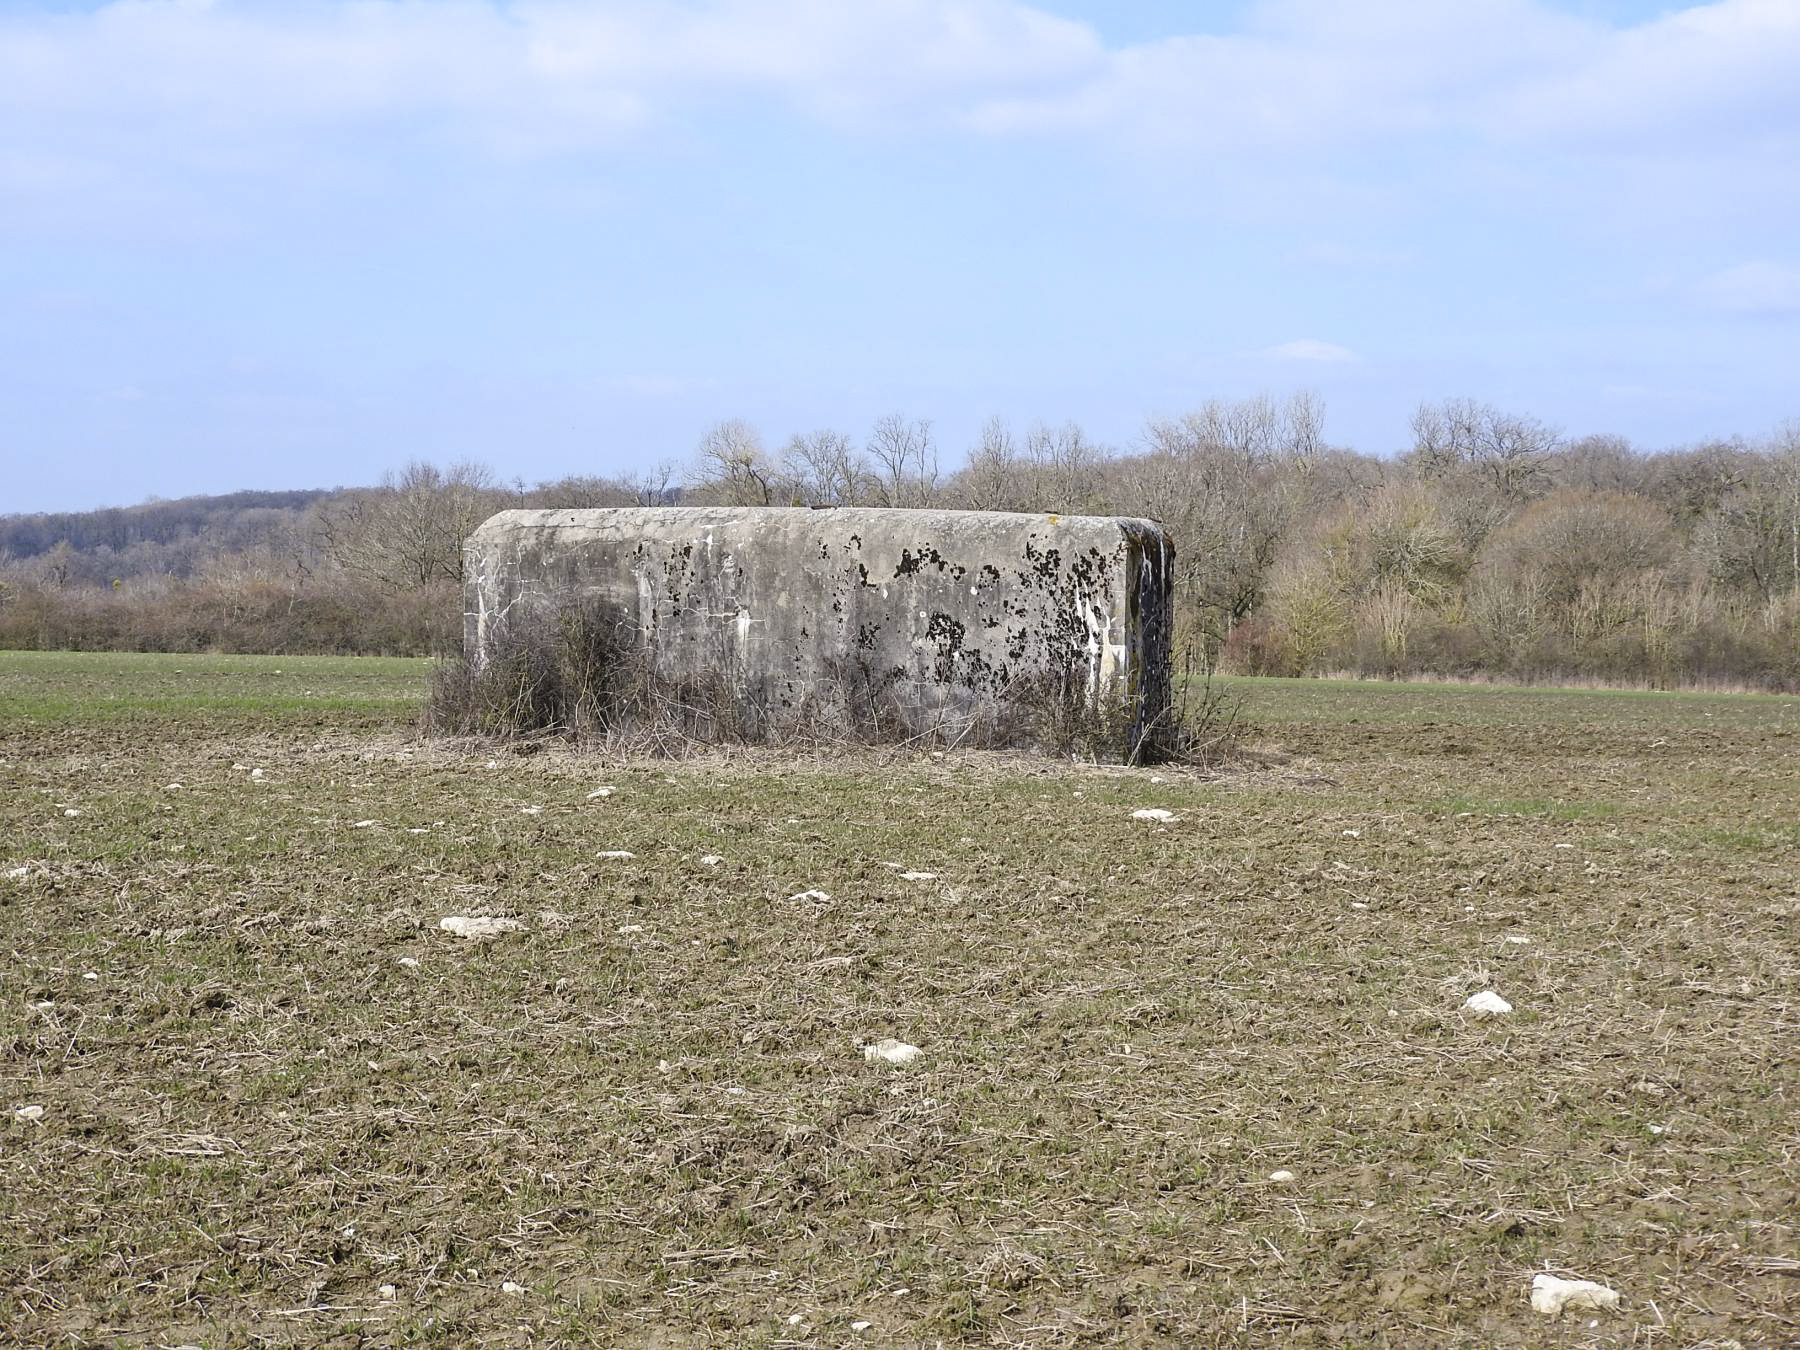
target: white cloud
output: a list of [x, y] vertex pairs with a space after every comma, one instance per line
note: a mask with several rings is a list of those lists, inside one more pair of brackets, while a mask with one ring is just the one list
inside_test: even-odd
[[1800, 269], [1758, 260], [1730, 267], [1705, 278], [1695, 289], [1696, 299], [1706, 307], [1731, 313], [1754, 315], [1800, 314]]
[[[1220, 199], [1327, 202], [1334, 192], [1373, 210], [1390, 195], [1397, 156], [1418, 176], [1461, 174], [1517, 201], [1551, 193], [1543, 161], [1601, 154], [1660, 166], [1686, 153], [1685, 178], [1659, 174], [1645, 190], [1692, 204], [1698, 184], [1785, 203], [1796, 195], [1783, 149], [1800, 152], [1800, 5], [1793, 0], [1713, 0], [1628, 29], [1570, 16], [1543, 0], [1255, 0], [1239, 33], [1179, 36], [1108, 49], [1093, 28], [1017, 0], [648, 0], [291, 0], [115, 0], [89, 11], [7, 9], [0, 17], [0, 189], [41, 205], [85, 201], [125, 182], [158, 207], [170, 172], [258, 181], [293, 174], [296, 165], [367, 165], [415, 146], [513, 157], [603, 150], [738, 104], [775, 104], [840, 127], [1076, 140], [1135, 151], [1154, 172]], [[1563, 180], [1589, 201], [1605, 193], [1595, 174], [1577, 170]]]
[[1719, 0], [1685, 8], [1643, 25], [1605, 34], [1576, 61], [1550, 66], [1492, 94], [1488, 108], [1495, 133], [1570, 143], [1653, 148], [1662, 153], [1771, 135], [1792, 140], [1800, 110], [1800, 7], [1791, 0]]
[[1275, 360], [1326, 363], [1339, 363], [1352, 362], [1358, 359], [1355, 353], [1346, 347], [1317, 339], [1299, 339], [1264, 349], [1256, 354], [1262, 357]]
[[1010, 0], [718, 0], [696, 5], [647, 0], [594, 5], [566, 0], [389, 0], [385, 3], [315, 3], [261, 7], [240, 1], [117, 0], [89, 13], [18, 15], [0, 19], [0, 108], [76, 119], [127, 110], [152, 124], [245, 131], [288, 125], [315, 129], [413, 118], [519, 148], [558, 149], [605, 144], [690, 100], [749, 94], [784, 99], [817, 115], [845, 119], [954, 115], [973, 98], [1036, 91], [1092, 73], [1104, 56], [1093, 30]]

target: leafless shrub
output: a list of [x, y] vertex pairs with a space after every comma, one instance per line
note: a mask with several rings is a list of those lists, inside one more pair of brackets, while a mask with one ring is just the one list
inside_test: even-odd
[[657, 671], [632, 619], [601, 603], [579, 600], [548, 614], [508, 622], [491, 634], [481, 662], [461, 656], [441, 661], [433, 677], [423, 723], [434, 734], [511, 740], [555, 736], [607, 752], [676, 755], [719, 744], [755, 744], [806, 748], [872, 746], [1031, 750], [1076, 759], [1215, 764], [1234, 753], [1238, 737], [1238, 698], [1208, 679], [1182, 693], [1174, 706], [1147, 716], [1131, 705], [1093, 699], [1084, 666], [1013, 680], [996, 698], [969, 703], [951, 699], [910, 707], [902, 697], [900, 675], [856, 660], [838, 663], [796, 704], [762, 691], [737, 687], [717, 669], [671, 677]]

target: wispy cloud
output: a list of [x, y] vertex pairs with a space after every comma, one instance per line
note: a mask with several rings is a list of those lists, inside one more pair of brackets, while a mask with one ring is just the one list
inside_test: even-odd
[[1015, 0], [626, 0], [601, 6], [565, 0], [405, 0], [257, 5], [244, 0], [116, 0], [88, 11], [12, 9], [0, 22], [0, 110], [34, 118], [38, 144], [86, 135], [93, 149], [109, 125], [118, 149], [136, 140], [118, 129], [199, 133], [201, 147], [282, 127], [322, 129], [371, 124], [467, 136], [519, 152], [602, 146], [704, 101], [766, 97], [835, 123], [972, 129], [994, 135], [1081, 133], [1248, 152], [1273, 147], [1318, 149], [1446, 131], [1502, 141], [1678, 136], [1685, 143], [1738, 136], [1750, 122], [1787, 126], [1800, 103], [1800, 7], [1787, 0], [1714, 0], [1626, 30], [1573, 17], [1540, 0], [1394, 0], [1348, 7], [1339, 0], [1259, 0], [1238, 34], [1184, 35], [1108, 49], [1093, 28]]
[[1722, 270], [1704, 279], [1695, 289], [1696, 298], [1706, 307], [1727, 312], [1749, 315], [1779, 315], [1800, 314], [1800, 269], [1757, 259]]
[[1262, 349], [1254, 355], [1277, 361], [1323, 363], [1346, 363], [1358, 360], [1356, 353], [1344, 346], [1316, 339], [1300, 339]]

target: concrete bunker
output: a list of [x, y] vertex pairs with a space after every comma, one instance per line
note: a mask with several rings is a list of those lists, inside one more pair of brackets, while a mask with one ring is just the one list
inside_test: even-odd
[[601, 605], [657, 679], [677, 683], [707, 676], [735, 700], [749, 725], [771, 725], [851, 704], [878, 703], [890, 727], [905, 734], [996, 744], [1049, 744], [1044, 713], [1085, 720], [1095, 752], [1126, 759], [1159, 748], [1170, 710], [1171, 543], [1160, 525], [1140, 519], [1011, 513], [851, 508], [650, 507], [499, 512], [479, 527], [465, 545], [465, 649], [478, 673], [510, 627], [548, 620], [568, 604]]

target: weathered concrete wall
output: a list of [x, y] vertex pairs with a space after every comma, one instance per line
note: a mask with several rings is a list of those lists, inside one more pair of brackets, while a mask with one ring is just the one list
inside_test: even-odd
[[466, 648], [478, 663], [508, 618], [551, 611], [570, 600], [600, 600], [638, 633], [658, 674], [676, 679], [717, 671], [744, 703], [768, 715], [841, 696], [846, 685], [881, 691], [915, 732], [958, 718], [993, 718], [1028, 690], [1060, 689], [1108, 717], [1123, 756], [1169, 707], [1171, 545], [1161, 527], [1146, 520], [927, 510], [681, 507], [501, 512], [484, 523], [466, 544]]

